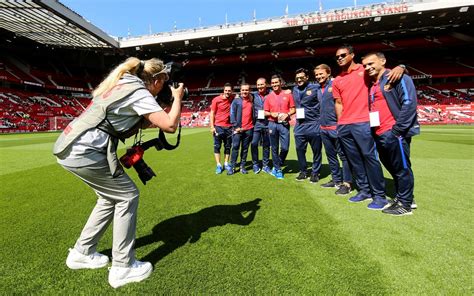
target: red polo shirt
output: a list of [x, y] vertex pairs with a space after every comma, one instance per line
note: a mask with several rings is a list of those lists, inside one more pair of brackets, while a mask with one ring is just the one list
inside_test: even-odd
[[380, 127], [373, 127], [374, 131], [375, 131], [376, 135], [381, 135], [386, 132], [392, 129], [392, 127], [396, 122], [390, 110], [386, 101], [380, 88], [379, 81], [371, 87], [370, 92], [370, 112], [379, 112]]
[[369, 122], [368, 95], [369, 95], [368, 88], [368, 78], [365, 77], [364, 68], [362, 64], [356, 64], [356, 66], [348, 72], [343, 72], [334, 79], [332, 87], [333, 87], [333, 95], [335, 99], [339, 98], [342, 100], [343, 110], [341, 115], [338, 119], [338, 124], [348, 124], [364, 122]]
[[[286, 93], [282, 90], [278, 95], [274, 92], [269, 93], [266, 97], [264, 105], [264, 111], [270, 112], [285, 113], [289, 113], [290, 109], [295, 107], [294, 99], [290, 93]], [[270, 116], [269, 115], [268, 120], [273, 121], [278, 120]]]
[[242, 99], [242, 129], [245, 130], [249, 130], [253, 128], [253, 110], [252, 105], [253, 105], [251, 101], [244, 99]]
[[220, 95], [212, 99], [211, 109], [214, 113], [214, 126], [228, 127], [232, 126], [230, 122], [230, 108], [232, 100], [232, 98], [227, 99], [222, 95]]

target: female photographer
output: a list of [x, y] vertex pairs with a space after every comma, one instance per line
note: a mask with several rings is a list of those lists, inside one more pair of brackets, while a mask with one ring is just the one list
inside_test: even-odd
[[113, 221], [112, 267], [109, 272], [109, 284], [115, 288], [131, 282], [136, 282], [146, 279], [152, 273], [152, 263], [136, 261], [134, 250], [139, 190], [119, 164], [116, 153], [118, 140], [123, 140], [137, 133], [139, 129], [157, 127], [165, 132], [174, 133], [179, 124], [183, 91], [183, 84], [176, 88], [170, 87], [174, 100], [169, 113], [165, 113], [155, 98], [164, 86], [169, 87], [166, 83], [169, 77], [162, 61], [156, 58], [144, 61], [131, 57], [116, 67], [100, 84], [93, 92], [93, 100], [86, 110], [77, 118], [68, 125], [55, 143], [54, 152], [60, 165], [82, 180], [94, 190], [98, 197], [96, 204], [74, 247], [70, 251], [66, 261], [67, 266], [72, 269], [88, 268], [93, 269], [106, 266], [109, 261], [108, 257], [96, 251], [98, 243], [109, 224]]

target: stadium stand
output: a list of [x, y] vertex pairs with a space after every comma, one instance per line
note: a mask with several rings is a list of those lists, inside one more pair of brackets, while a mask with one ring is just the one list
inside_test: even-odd
[[[235, 86], [236, 94], [241, 81], [249, 82], [254, 89], [257, 78], [280, 74], [286, 81], [286, 88], [293, 85], [294, 70], [300, 67], [311, 69], [321, 63], [330, 64], [334, 77], [338, 71], [333, 56], [338, 46], [348, 42], [355, 46], [356, 58], [369, 51], [380, 50], [386, 54], [392, 67], [400, 63], [406, 65], [417, 86], [420, 122], [424, 124], [454, 123], [459, 124], [472, 123], [472, 97], [474, 93], [473, 24], [474, 7], [471, 3], [460, 7], [443, 0], [436, 5], [424, 0], [385, 3], [349, 10], [353, 13], [348, 16], [336, 11], [321, 12], [316, 18], [313, 13], [202, 29], [194, 29], [144, 36], [114, 39], [97, 28], [57, 1], [34, 1], [21, 4], [14, 2], [0, 6], [0, 11], [17, 20], [1, 25], [0, 36], [4, 42], [0, 46], [0, 132], [48, 131], [61, 129], [88, 105], [91, 91], [113, 66], [128, 56], [137, 56], [144, 59], [155, 56], [183, 63], [183, 80], [190, 91], [189, 99], [183, 103], [182, 126], [194, 127], [208, 124], [210, 100], [221, 92], [224, 83], [229, 82]], [[62, 29], [69, 32], [53, 36], [43, 28], [67, 22], [72, 18], [75, 22]], [[34, 27], [38, 34], [27, 35], [18, 24]], [[206, 37], [188, 38], [196, 33]], [[41, 14], [32, 14], [30, 8], [33, 8]], [[71, 13], [54, 13], [65, 10]], [[16, 13], [11, 14], [11, 5]], [[373, 15], [384, 16], [379, 19]], [[426, 10], [427, 2], [431, 7]], [[371, 17], [362, 16], [369, 13]]]

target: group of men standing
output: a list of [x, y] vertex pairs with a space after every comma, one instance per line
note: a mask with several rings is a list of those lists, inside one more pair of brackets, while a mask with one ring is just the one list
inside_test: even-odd
[[[335, 58], [341, 69], [341, 74], [332, 80], [330, 67], [325, 64], [317, 65], [313, 71], [317, 83], [309, 82], [309, 71], [302, 68], [295, 71], [295, 85], [292, 90], [282, 90], [282, 77], [275, 75], [271, 77], [271, 92], [267, 88], [265, 77], [257, 79], [257, 91], [251, 93], [249, 84], [243, 83], [240, 88], [240, 96], [234, 98], [231, 84], [225, 84], [223, 94], [214, 98], [212, 102], [210, 117], [211, 131], [214, 136], [214, 152], [216, 163], [216, 175], [226, 170], [229, 176], [236, 172], [238, 154], [240, 149], [240, 173], [247, 174], [245, 167], [249, 145], [252, 153], [253, 173], [264, 171], [280, 179], [284, 178], [282, 167], [288, 154], [290, 141], [290, 118], [295, 115], [294, 136], [299, 169], [297, 181], [309, 179], [312, 184], [318, 182], [322, 159], [322, 146], [324, 146], [330, 169], [332, 180], [320, 186], [327, 188], [336, 188], [336, 195], [346, 195], [351, 193], [353, 180], [359, 192], [348, 201], [359, 202], [370, 200], [367, 208], [393, 215], [409, 215], [416, 206], [413, 199], [414, 179], [409, 156], [411, 137], [419, 133], [416, 111], [416, 92], [411, 78], [405, 74], [404, 66], [400, 65], [391, 70], [385, 68], [386, 59], [382, 52], [369, 53], [362, 58], [362, 64], [354, 63], [354, 49], [348, 44], [337, 49]], [[392, 176], [395, 184], [395, 195], [392, 201], [388, 201], [385, 194], [385, 182], [380, 161]], [[313, 157], [311, 168], [307, 169], [306, 154], [308, 143], [312, 151]], [[224, 144], [224, 167], [220, 162], [220, 150]], [[258, 147], [261, 142], [263, 149], [263, 158], [260, 164]], [[270, 170], [269, 159], [270, 150], [273, 166]]]

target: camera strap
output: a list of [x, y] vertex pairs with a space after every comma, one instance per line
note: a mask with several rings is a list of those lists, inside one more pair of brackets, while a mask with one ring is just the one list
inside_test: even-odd
[[158, 137], [142, 143], [141, 145], [144, 150], [146, 150], [154, 146], [158, 151], [162, 150], [163, 149], [168, 150], [172, 150], [176, 149], [179, 145], [180, 144], [181, 130], [181, 124], [179, 124], [179, 128], [177, 137], [177, 141], [175, 145], [171, 145], [167, 140], [165, 135], [163, 131], [160, 129]]
[[161, 129], [159, 133], [159, 138], [161, 141], [165, 150], [172, 150], [176, 149], [179, 145], [180, 144], [181, 130], [181, 123], [179, 123], [177, 139], [176, 144], [174, 145], [169, 144], [169, 143], [166, 138], [164, 133]]

